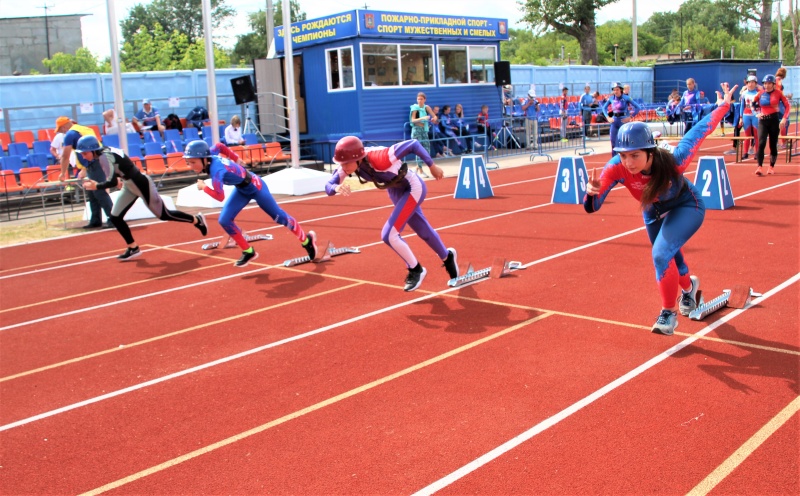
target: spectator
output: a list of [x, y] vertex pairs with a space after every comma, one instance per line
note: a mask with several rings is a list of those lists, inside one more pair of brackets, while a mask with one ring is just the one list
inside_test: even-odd
[[[426, 103], [426, 94], [420, 91], [417, 96], [417, 103], [410, 106], [410, 122], [412, 126], [411, 138], [418, 140], [429, 155], [430, 153], [430, 142], [428, 136], [429, 127], [431, 123], [436, 123], [437, 119], [434, 112]], [[417, 172], [421, 174], [425, 177], [429, 177], [424, 171], [421, 165], [421, 159], [417, 156], [416, 161]]]
[[239, 145], [243, 145], [246, 141], [242, 138], [241, 127], [241, 121], [239, 115], [234, 115], [231, 119], [230, 123], [225, 129], [224, 136], [225, 144], [230, 146]]
[[134, 122], [138, 125], [140, 131], [145, 131], [155, 129], [162, 133], [165, 129], [161, 121], [160, 115], [157, 108], [153, 107], [149, 99], [144, 99], [142, 102], [142, 108], [136, 113]]
[[430, 153], [433, 158], [445, 157], [447, 155], [444, 140], [444, 136], [438, 124], [434, 124], [434, 122], [439, 122], [438, 118], [440, 111], [440, 106], [432, 106], [431, 123], [429, 127], [428, 137], [430, 142], [431, 149]]
[[681, 113], [680, 109], [679, 104], [681, 98], [679, 94], [676, 93], [671, 96], [671, 101], [667, 105], [665, 112], [669, 124], [673, 124], [680, 121], [680, 117]]
[[626, 95], [630, 97], [630, 92], [631, 88], [629, 84], [625, 84], [623, 87], [623, 95]]
[[538, 122], [540, 107], [539, 103], [535, 96], [535, 90], [532, 88], [528, 91], [527, 98], [522, 101], [521, 108], [525, 113], [526, 133], [528, 140], [528, 147], [536, 149], [539, 145], [538, 132]]
[[[602, 108], [607, 119], [611, 122], [610, 131], [610, 139], [612, 147], [612, 158], [618, 153], [613, 149], [617, 147], [617, 134], [622, 125], [630, 121], [642, 108], [628, 96], [623, 94], [623, 87], [621, 83], [615, 82], [612, 86], [613, 93]], [[632, 113], [628, 108], [633, 107]]]
[[183, 129], [183, 124], [182, 126], [181, 119], [175, 114], [171, 112], [163, 122], [163, 124], [166, 130], [172, 129], [177, 130], [182, 133]]
[[683, 94], [679, 103], [679, 107], [681, 108], [681, 117], [685, 124], [684, 134], [689, 132], [695, 122], [699, 121], [702, 107], [699, 105], [700, 93], [693, 78], [686, 79], [687, 89]]
[[591, 117], [594, 107], [593, 108], [594, 99], [590, 93], [590, 85], [585, 85], [585, 92], [580, 98], [579, 102], [583, 123], [584, 136], [589, 136], [590, 132]]
[[568, 107], [569, 103], [568, 98], [568, 89], [566, 86], [562, 88], [562, 94], [559, 100], [559, 109], [561, 120], [561, 127], [560, 131], [561, 137], [561, 141], [564, 142], [568, 141], [567, 134], [567, 129]]
[[463, 152], [463, 143], [457, 138], [459, 131], [459, 127], [453, 118], [451, 117], [450, 112], [451, 107], [449, 105], [445, 105], [442, 109], [440, 120], [440, 127], [445, 135], [453, 138], [456, 145], [454, 148], [451, 140], [447, 140], [445, 150], [450, 153], [451, 156], [457, 153], [459, 154]]
[[202, 132], [203, 123], [209, 119], [208, 111], [205, 107], [197, 106], [190, 111], [187, 115], [186, 119], [188, 124], [190, 124]]
[[458, 135], [464, 137], [467, 150], [467, 153], [472, 153], [475, 148], [481, 147], [481, 145], [473, 140], [470, 136], [470, 132], [469, 125], [467, 121], [461, 104], [456, 104], [454, 112], [454, 117], [456, 124], [459, 128]]
[[489, 120], [489, 109], [488, 105], [482, 105], [481, 110], [476, 119], [478, 132], [486, 135], [487, 139], [487, 143], [492, 143], [493, 137], [491, 126]]
[[[108, 135], [112, 134], [119, 135], [119, 125], [115, 109], [112, 108], [103, 112], [104, 123], [103, 126], [103, 134]], [[126, 133], [138, 132], [131, 122], [127, 121], [125, 124]]]

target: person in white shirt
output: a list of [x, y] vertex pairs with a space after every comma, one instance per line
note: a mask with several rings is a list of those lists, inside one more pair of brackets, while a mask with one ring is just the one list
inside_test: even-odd
[[238, 115], [234, 115], [231, 119], [230, 123], [225, 129], [225, 143], [230, 146], [243, 145], [246, 141], [242, 138], [241, 127], [241, 121]]
[[[119, 134], [119, 126], [117, 120], [116, 110], [112, 108], [103, 112], [104, 123], [103, 128], [103, 134], [106, 135], [115, 134]], [[126, 133], [137, 132], [134, 127], [130, 122], [126, 122]]]
[[[50, 151], [54, 158], [56, 163], [61, 163], [61, 158], [63, 151], [63, 141], [66, 134], [60, 132], [56, 134], [51, 142], [51, 146]], [[76, 167], [75, 154], [71, 154], [69, 162], [72, 169]]]

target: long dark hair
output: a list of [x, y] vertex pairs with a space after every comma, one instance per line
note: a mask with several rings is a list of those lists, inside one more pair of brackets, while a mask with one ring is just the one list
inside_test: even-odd
[[650, 172], [650, 179], [644, 188], [641, 199], [641, 207], [645, 208], [656, 201], [660, 195], [667, 191], [673, 183], [681, 180], [681, 175], [678, 171], [675, 159], [671, 152], [660, 148], [646, 149], [648, 156], [652, 156], [652, 162]]

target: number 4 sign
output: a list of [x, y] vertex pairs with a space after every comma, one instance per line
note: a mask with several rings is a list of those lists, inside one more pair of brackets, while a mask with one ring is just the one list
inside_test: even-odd
[[726, 167], [725, 162], [723, 157], [702, 157], [699, 161], [695, 185], [701, 192], [701, 196], [707, 209], [724, 210], [735, 205], [731, 189]]
[[454, 193], [454, 198], [478, 199], [492, 197], [493, 191], [487, 174], [483, 156], [479, 155], [461, 156], [460, 169], [458, 179]]

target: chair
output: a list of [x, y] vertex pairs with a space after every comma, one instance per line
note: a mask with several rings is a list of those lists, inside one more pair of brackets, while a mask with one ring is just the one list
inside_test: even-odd
[[9, 144], [8, 149], [8, 156], [20, 156], [24, 161], [29, 151], [28, 146], [24, 143], [13, 142]]
[[34, 136], [32, 131], [28, 130], [24, 130], [22, 131], [18, 131], [14, 132], [14, 142], [19, 143], [25, 143], [28, 148], [32, 148], [32, 145], [34, 140]]
[[46, 129], [39, 129], [37, 132], [38, 141], [53, 141], [55, 134], [54, 130], [51, 127]]
[[277, 142], [270, 142], [266, 143], [264, 153], [264, 160], [268, 165], [272, 165], [273, 161], [280, 160], [287, 161], [291, 159], [291, 155], [284, 154], [279, 143]]
[[183, 142], [180, 132], [176, 129], [166, 129], [164, 132], [164, 142], [175, 141], [181, 143]]
[[128, 156], [132, 158], [137, 158], [141, 159], [143, 158], [140, 146], [137, 144], [133, 144], [132, 146], [129, 142], [128, 151]]
[[243, 147], [245, 156], [244, 161], [248, 164], [256, 164], [264, 162], [264, 146], [258, 143], [256, 144], [246, 145]]
[[146, 173], [151, 176], [156, 175], [160, 176], [168, 172], [166, 166], [165, 161], [163, 155], [157, 154], [159, 155], [146, 155], [144, 158]]
[[48, 162], [52, 161], [52, 162], [56, 161], [50, 151], [51, 147], [51, 142], [48, 140], [44, 141], [35, 141], [33, 144], [33, 153], [39, 153], [44, 154], [48, 157]]
[[171, 172], [193, 172], [183, 157], [183, 152], [174, 152], [172, 153], [168, 153], [166, 157], [167, 166], [167, 170]]
[[109, 135], [104, 135], [102, 139], [102, 144], [108, 147], [120, 148], [120, 143], [119, 136], [115, 134]]
[[210, 138], [212, 135], [211, 126], [205, 124], [202, 128], [202, 136], [205, 138]]
[[164, 156], [163, 148], [161, 143], [153, 142], [146, 142], [144, 145], [144, 151], [145, 157], [152, 155], [159, 155]]
[[2, 169], [12, 171], [13, 173], [18, 175], [23, 166], [22, 157], [17, 155], [12, 155], [5, 157], [1, 157], [0, 160], [2, 163]]
[[182, 154], [184, 147], [180, 140], [169, 140], [165, 142], [167, 154], [174, 153], [178, 153]]
[[186, 143], [196, 140], [200, 140], [199, 134], [197, 128], [191, 126], [189, 127], [185, 127], [183, 131], [184, 141]]
[[46, 180], [50, 182], [59, 182], [59, 178], [61, 171], [61, 165], [50, 165], [46, 167], [45, 174]]
[[144, 140], [145, 144], [149, 142], [158, 143], [162, 143], [162, 139], [161, 134], [157, 131], [149, 130], [144, 132]]
[[19, 170], [20, 184], [29, 189], [43, 189], [47, 187], [44, 184], [44, 175], [42, 170], [37, 167], [25, 167]]
[[260, 144], [257, 135], [252, 133], [250, 133], [242, 135], [242, 137], [245, 141], [245, 145], [251, 145]]
[[0, 132], [0, 151], [7, 151], [8, 149], [8, 145], [12, 142], [11, 139], [10, 134], [7, 132]]
[[28, 167], [38, 167], [43, 173], [49, 164], [49, 161], [47, 155], [40, 153], [31, 153], [27, 155], [27, 163]]
[[140, 171], [140, 172], [145, 173], [145, 168], [141, 158], [139, 157], [130, 157], [130, 158], [133, 163]]
[[9, 170], [2, 170], [0, 173], [0, 194], [4, 194], [15, 193], [24, 191], [25, 188], [17, 183], [14, 172]]
[[131, 132], [127, 133], [127, 139], [128, 145], [129, 147], [135, 144], [136, 145], [141, 145], [142, 143], [141, 139], [139, 134], [135, 132]]

